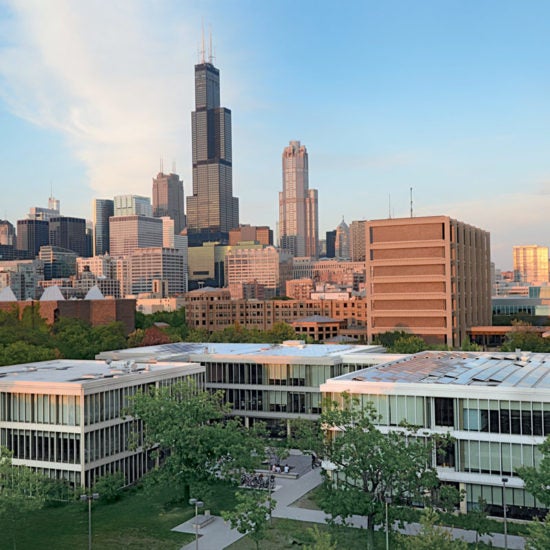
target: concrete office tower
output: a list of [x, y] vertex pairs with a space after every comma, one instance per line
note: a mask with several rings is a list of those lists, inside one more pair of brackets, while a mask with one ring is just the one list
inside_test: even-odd
[[110, 246], [109, 218], [114, 215], [114, 200], [110, 199], [94, 199], [92, 204], [93, 216], [93, 255], [96, 256], [102, 255], [109, 252]]
[[184, 195], [183, 184], [178, 175], [173, 173], [164, 174], [161, 170], [153, 180], [152, 195], [153, 217], [169, 217], [174, 220], [174, 230], [177, 235], [184, 229], [186, 225], [184, 211]]
[[283, 182], [283, 191], [279, 193], [279, 236], [281, 248], [291, 251], [292, 255], [298, 257], [308, 256], [313, 257], [318, 257], [318, 203], [317, 190], [309, 189], [308, 174], [308, 156], [306, 147], [301, 145], [299, 141], [291, 141], [288, 147], [284, 149], [282, 156]]
[[549, 251], [548, 247], [535, 245], [527, 245], [523, 246], [513, 246], [513, 257], [514, 277], [516, 281], [538, 285], [549, 282]]
[[114, 197], [114, 216], [126, 216], [139, 215], [152, 217], [152, 210], [151, 201], [149, 197], [134, 195], [120, 195]]
[[49, 244], [53, 246], [64, 248], [73, 251], [79, 256], [85, 257], [89, 256], [89, 249], [86, 234], [86, 220], [79, 218], [59, 216], [57, 217], [52, 217], [49, 222]]
[[262, 226], [240, 225], [239, 228], [232, 229], [229, 233], [229, 245], [234, 246], [244, 242], [252, 242], [266, 246], [273, 245], [273, 231], [267, 226]]
[[338, 225], [336, 229], [335, 248], [335, 258], [349, 260], [351, 256], [350, 249], [350, 230], [348, 226], [342, 218], [342, 222]]
[[351, 257], [352, 261], [365, 261], [366, 246], [365, 235], [365, 227], [366, 221], [362, 220], [360, 221], [352, 221], [350, 225], [350, 237]]
[[31, 219], [17, 220], [17, 249], [20, 250], [29, 252], [32, 256], [37, 256], [41, 246], [49, 244], [49, 222], [44, 220]]
[[368, 327], [369, 342], [378, 334], [397, 330], [404, 331], [420, 336], [429, 342], [459, 347], [466, 336], [466, 330], [473, 326], [491, 324], [490, 237], [488, 232], [444, 216], [374, 220], [365, 223]]
[[110, 218], [110, 256], [115, 257], [129, 255], [139, 248], [158, 247], [163, 247], [163, 219], [137, 215], [130, 216], [115, 216]]
[[4, 245], [13, 246], [16, 244], [16, 234], [14, 226], [7, 220], [0, 220], [0, 245]]
[[212, 241], [228, 242], [228, 231], [239, 226], [239, 209], [238, 198], [233, 197], [232, 180], [232, 149], [231, 110], [220, 106], [220, 94], [219, 71], [211, 62], [212, 58], [207, 62], [203, 56], [202, 62], [195, 66], [195, 110], [192, 114], [192, 163], [193, 195], [187, 198], [187, 225], [190, 245], [199, 245], [203, 242]]

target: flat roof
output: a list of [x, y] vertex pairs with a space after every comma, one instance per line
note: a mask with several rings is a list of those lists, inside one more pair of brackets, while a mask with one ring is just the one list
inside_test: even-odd
[[333, 378], [334, 381], [378, 382], [412, 384], [439, 384], [531, 389], [550, 389], [550, 353], [514, 352], [501, 352], [497, 353], [479, 352], [448, 352], [428, 351], [415, 354], [393, 361]]
[[139, 348], [133, 348], [101, 353], [96, 358], [103, 359], [111, 358], [122, 359], [135, 357], [146, 358], [154, 358], [165, 361], [175, 359], [183, 360], [192, 356], [202, 355], [225, 356], [260, 361], [280, 357], [291, 357], [297, 359], [304, 359], [337, 358], [352, 353], [380, 353], [384, 351], [384, 347], [376, 345], [336, 344], [338, 345], [306, 344], [299, 341], [288, 341], [281, 344], [257, 343], [175, 343]]
[[67, 383], [73, 383], [80, 386], [90, 384], [99, 380], [118, 379], [138, 375], [143, 373], [152, 374], [159, 374], [178, 367], [187, 367], [191, 370], [198, 367], [198, 365], [186, 362], [160, 362], [154, 363], [135, 361], [76, 360], [57, 359], [49, 361], [29, 363], [0, 367], [0, 390], [4, 385], [9, 387], [16, 383], [46, 383], [50, 384]]

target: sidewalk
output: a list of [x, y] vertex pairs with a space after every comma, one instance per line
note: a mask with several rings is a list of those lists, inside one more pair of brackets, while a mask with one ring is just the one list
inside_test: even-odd
[[[292, 506], [292, 504], [316, 487], [321, 484], [322, 480], [320, 469], [310, 470], [296, 479], [277, 479], [277, 485], [272, 497], [276, 500], [276, 506], [272, 515], [276, 518], [282, 518], [314, 523], [325, 524], [328, 517], [323, 511], [306, 509]], [[222, 550], [244, 536], [234, 530], [220, 517], [216, 517], [214, 521], [199, 530], [199, 550]], [[493, 534], [480, 537], [480, 541], [487, 543], [492, 542], [493, 547], [504, 548], [504, 534]], [[452, 528], [445, 528], [451, 531], [454, 538], [461, 538], [468, 542], [475, 542], [475, 532]], [[508, 549], [513, 550], [522, 550], [526, 547], [523, 537], [508, 535]], [[195, 528], [191, 520], [174, 528], [173, 531], [189, 533], [195, 533]], [[366, 528], [366, 519], [362, 516], [353, 516], [350, 522], [352, 527], [361, 528]], [[417, 534], [420, 529], [420, 524], [406, 524], [405, 528], [399, 531], [405, 534]], [[195, 541], [185, 546], [180, 550], [194, 550], [196, 546]]]

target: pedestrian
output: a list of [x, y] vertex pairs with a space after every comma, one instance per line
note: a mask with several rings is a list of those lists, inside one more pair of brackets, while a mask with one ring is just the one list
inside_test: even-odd
[[316, 464], [316, 460], [317, 458], [315, 454], [313, 453], [312, 452], [311, 459], [311, 465], [312, 469], [314, 469]]

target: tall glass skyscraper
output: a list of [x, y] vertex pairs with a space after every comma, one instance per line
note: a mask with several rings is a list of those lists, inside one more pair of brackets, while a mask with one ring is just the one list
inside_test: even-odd
[[317, 190], [309, 189], [308, 166], [308, 155], [306, 147], [301, 145], [299, 141], [291, 141], [289, 145], [284, 149], [282, 157], [283, 179], [283, 191], [279, 193], [279, 235], [281, 248], [290, 250], [294, 256], [299, 257], [305, 256], [318, 257], [318, 201]]
[[195, 66], [195, 110], [192, 114], [192, 165], [193, 195], [187, 198], [187, 225], [190, 244], [199, 244], [206, 241], [228, 241], [228, 230], [239, 227], [239, 211], [238, 198], [232, 196], [232, 156], [231, 113], [229, 109], [220, 106], [220, 94], [219, 71], [214, 65], [203, 58], [202, 62]]
[[93, 255], [103, 255], [110, 250], [109, 218], [114, 215], [114, 199], [94, 199], [93, 204]]

